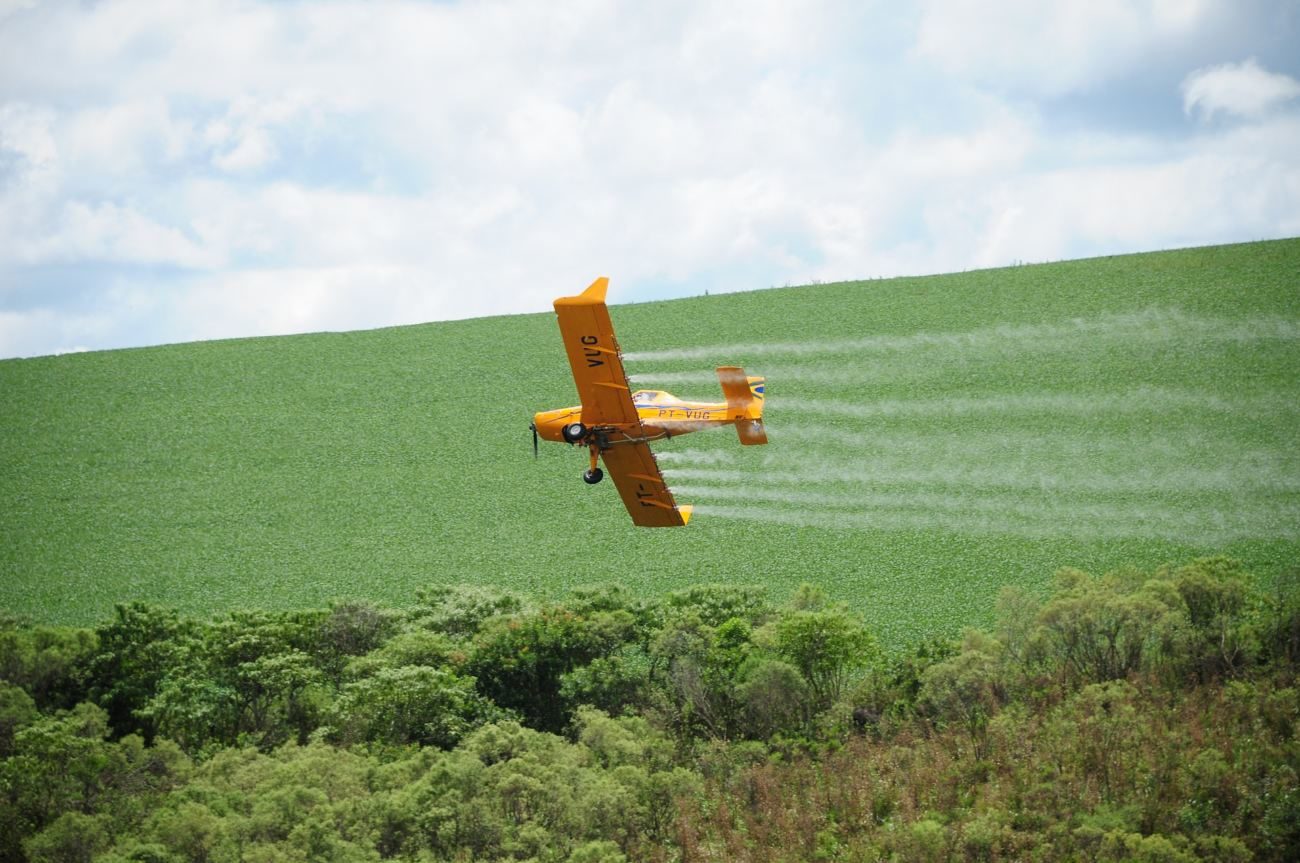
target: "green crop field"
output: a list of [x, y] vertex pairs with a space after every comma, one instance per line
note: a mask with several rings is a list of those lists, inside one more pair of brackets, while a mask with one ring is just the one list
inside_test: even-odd
[[1061, 565], [1099, 571], [1127, 564], [1148, 567], [1217, 552], [1240, 557], [1265, 579], [1297, 565], [1300, 531], [1300, 239], [921, 277], [819, 285], [620, 306], [618, 273], [611, 273], [612, 314], [634, 383], [705, 401], [720, 398], [712, 366], [736, 363], [768, 378], [768, 447], [740, 448], [732, 430], [696, 433], [656, 447], [678, 499], [698, 506], [689, 528], [634, 529], [610, 482], [589, 488], [580, 479], [585, 453], [552, 443], [534, 460], [527, 426], [533, 412], [577, 400], [553, 317], [549, 313], [346, 333], [213, 342], [0, 362], [0, 607], [51, 622], [96, 622], [118, 601], [142, 599], [195, 612], [317, 606], [345, 596], [405, 605], [422, 584], [488, 582], [544, 598], [581, 585], [616, 582], [648, 597], [704, 580], [760, 583], [780, 599], [805, 580], [850, 603], [892, 644], [985, 621], [1002, 584], [1042, 591]]

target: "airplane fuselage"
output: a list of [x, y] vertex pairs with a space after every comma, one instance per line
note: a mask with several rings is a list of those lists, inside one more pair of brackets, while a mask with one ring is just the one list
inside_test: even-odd
[[[686, 402], [662, 391], [640, 391], [632, 395], [639, 419], [639, 424], [602, 424], [595, 427], [607, 434], [611, 444], [623, 440], [658, 440], [711, 427], [734, 424], [751, 418], [745, 411], [734, 411], [725, 403], [708, 403]], [[581, 406], [538, 412], [534, 417], [534, 424], [540, 437], [547, 441], [566, 442], [563, 431], [566, 426], [583, 422]]]

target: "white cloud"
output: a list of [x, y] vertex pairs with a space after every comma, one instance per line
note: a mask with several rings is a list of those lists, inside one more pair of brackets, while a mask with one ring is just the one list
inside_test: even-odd
[[276, 158], [277, 150], [266, 129], [254, 126], [242, 129], [237, 135], [222, 139], [231, 141], [230, 147], [212, 157], [213, 164], [225, 171], [235, 173], [248, 172], [264, 167]]
[[91, 349], [90, 345], [101, 343], [112, 327], [113, 316], [109, 314], [81, 313], [51, 308], [42, 308], [26, 311], [9, 311], [0, 309], [0, 345], [5, 348], [4, 356], [22, 356], [75, 353]]
[[74, 201], [67, 204], [63, 212], [62, 229], [45, 250], [37, 246], [36, 255], [74, 261], [91, 260], [146, 264], [170, 264], [182, 267], [199, 267], [210, 266], [217, 263], [211, 255], [177, 228], [161, 224], [133, 209], [109, 202], [95, 205]]
[[192, 124], [172, 116], [164, 94], [158, 93], [101, 105], [89, 106], [62, 116], [58, 133], [62, 143], [61, 158], [63, 171], [90, 188], [106, 189], [149, 180], [154, 172], [172, 166], [189, 154], [194, 146]]
[[1031, 119], [999, 105], [987, 114], [977, 127], [959, 132], [943, 133], [922, 133], [908, 129], [901, 130], [891, 141], [880, 159], [879, 171], [882, 176], [904, 175], [929, 180], [977, 178], [1016, 170], [1038, 143], [1038, 134]]
[[1300, 139], [1300, 121], [1286, 120], [1261, 128], [1207, 137], [1192, 151], [1148, 163], [1063, 167], [1040, 174], [1011, 179], [988, 200], [965, 235], [979, 237], [975, 261], [982, 266], [1002, 265], [1017, 260], [1048, 260], [1071, 256], [1177, 247], [1300, 233], [1300, 159], [1282, 151]]
[[48, 109], [38, 108], [21, 103], [10, 103], [0, 106], [0, 151], [8, 150], [20, 156], [30, 168], [47, 167], [57, 159], [58, 151], [52, 131], [54, 112]]
[[1198, 111], [1203, 118], [1209, 119], [1219, 112], [1245, 118], [1258, 118], [1279, 106], [1300, 96], [1300, 81], [1287, 75], [1266, 71], [1252, 58], [1240, 63], [1226, 63], [1199, 69], [1188, 75], [1182, 83], [1184, 111], [1189, 114]]
[[35, 5], [35, 0], [0, 0], [0, 22], [10, 16], [31, 8]]
[[220, 338], [236, 331], [247, 336], [377, 327], [405, 322], [404, 313], [414, 304], [433, 319], [446, 310], [438, 295], [427, 289], [427, 273], [395, 267], [304, 267], [284, 269], [247, 270], [194, 280], [188, 290], [169, 303], [168, 313], [189, 339]]
[[1125, 73], [1148, 58], [1154, 50], [1189, 37], [1214, 19], [1219, 4], [1210, 0], [1004, 0], [994, 3], [975, 0], [928, 0], [922, 6], [917, 53], [955, 76], [977, 83], [1047, 95], [1057, 95], [1095, 86]]

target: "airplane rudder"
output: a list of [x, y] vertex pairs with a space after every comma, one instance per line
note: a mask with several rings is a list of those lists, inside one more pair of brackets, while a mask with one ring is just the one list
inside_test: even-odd
[[744, 411], [753, 396], [742, 368], [731, 366], [717, 367], [716, 372], [727, 403], [734, 410]]

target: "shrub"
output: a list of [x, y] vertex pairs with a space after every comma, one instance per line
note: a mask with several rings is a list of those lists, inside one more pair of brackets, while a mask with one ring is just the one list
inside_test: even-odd
[[1077, 570], [1065, 569], [1057, 573], [1057, 593], [1040, 609], [1038, 621], [1054, 654], [1074, 677], [1083, 682], [1099, 682], [1121, 678], [1144, 669], [1159, 646], [1174, 640], [1174, 633], [1185, 620], [1182, 610], [1167, 595], [1147, 584], [1147, 579], [1137, 571], [1117, 571], [1097, 579]]
[[344, 685], [331, 711], [332, 724], [339, 740], [345, 743], [367, 741], [398, 745], [415, 744], [450, 748], [472, 729], [500, 714], [476, 692], [474, 680], [446, 670], [419, 665], [380, 669], [376, 674]]
[[73, 811], [63, 813], [47, 827], [24, 842], [23, 846], [30, 863], [90, 863], [99, 854], [108, 848], [112, 841], [107, 828], [108, 817], [100, 815], [87, 815], [80, 812]]

